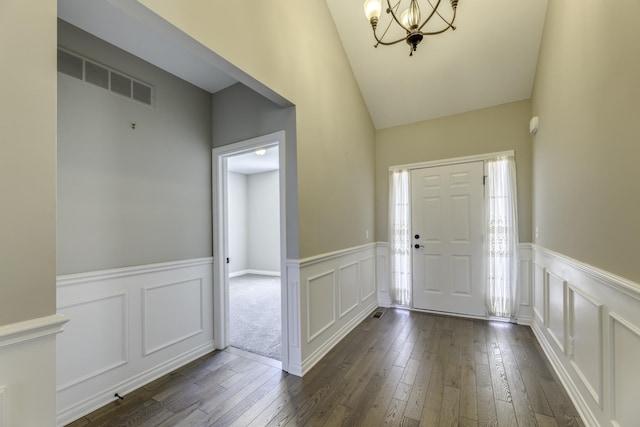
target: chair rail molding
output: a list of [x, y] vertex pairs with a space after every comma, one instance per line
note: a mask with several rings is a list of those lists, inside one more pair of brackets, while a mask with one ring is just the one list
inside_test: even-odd
[[637, 386], [640, 382], [640, 372], [637, 368], [637, 355], [640, 351], [640, 284], [537, 245], [531, 245], [533, 250], [532, 277], [532, 328], [535, 335], [584, 421], [587, 426], [624, 426], [637, 424], [637, 406], [634, 400], [627, 397], [637, 395]]
[[123, 395], [214, 350], [213, 333], [213, 258], [209, 257], [60, 276], [57, 279], [57, 297], [58, 311], [69, 318], [65, 331], [57, 340], [57, 421], [59, 425], [65, 425], [112, 401], [114, 393]]
[[[290, 312], [290, 348], [298, 344], [300, 360], [297, 375], [304, 375], [345, 336], [378, 306], [377, 269], [378, 261], [376, 244], [372, 243], [297, 260], [288, 260], [288, 285], [290, 301], [299, 300], [299, 312]], [[294, 373], [292, 360], [290, 360], [290, 372]]]

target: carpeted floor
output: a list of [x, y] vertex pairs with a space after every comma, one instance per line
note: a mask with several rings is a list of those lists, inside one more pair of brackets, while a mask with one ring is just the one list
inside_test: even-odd
[[229, 279], [230, 299], [230, 340], [231, 346], [277, 360], [281, 360], [281, 303], [280, 294], [281, 290], [280, 277], [265, 276], [249, 274]]

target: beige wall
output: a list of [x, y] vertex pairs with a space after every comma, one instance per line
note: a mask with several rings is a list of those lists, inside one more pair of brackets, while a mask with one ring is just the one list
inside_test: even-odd
[[519, 236], [520, 242], [531, 242], [531, 136], [528, 131], [528, 125], [530, 118], [530, 100], [516, 102], [403, 126], [378, 130], [376, 137], [376, 234], [379, 241], [387, 241], [388, 201], [388, 168], [393, 166], [511, 150], [515, 151], [518, 191]]
[[[374, 214], [374, 174], [375, 138], [374, 129], [324, 0], [289, 1], [268, 1], [238, 0], [230, 2], [141, 0], [147, 7], [296, 105], [297, 155], [299, 215], [299, 256], [303, 258], [366, 243], [373, 240]], [[238, 23], [251, 30], [238, 31]], [[370, 231], [369, 240], [365, 239], [366, 230]]]
[[549, 2], [533, 95], [532, 112], [540, 116], [540, 129], [534, 140], [534, 226], [539, 228], [539, 244], [550, 249], [640, 283], [640, 188], [640, 131], [638, 125], [640, 114], [640, 33], [638, 25], [640, 18], [640, 2], [621, 0], [606, 1], [586, 0], [581, 2]]
[[55, 283], [56, 269], [55, 236], [56, 124], [56, 1], [39, 1], [37, 7], [31, 2], [10, 0], [0, 4], [0, 57], [2, 61], [2, 76], [0, 80], [0, 301], [0, 325], [55, 314]]

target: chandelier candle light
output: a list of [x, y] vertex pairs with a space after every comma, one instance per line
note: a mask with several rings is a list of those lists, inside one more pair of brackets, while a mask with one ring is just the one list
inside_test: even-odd
[[[386, 45], [392, 45], [404, 40], [410, 47], [410, 56], [412, 56], [418, 45], [422, 40], [424, 36], [440, 34], [450, 29], [455, 30], [454, 22], [456, 15], [458, 0], [450, 0], [452, 12], [448, 13], [441, 13], [438, 9], [442, 0], [437, 0], [434, 5], [431, 0], [426, 0], [429, 11], [426, 19], [422, 20], [420, 7], [417, 0], [410, 0], [407, 9], [400, 8], [404, 0], [398, 0], [395, 4], [391, 5], [391, 0], [365, 0], [364, 5], [365, 14], [372, 27], [374, 36], [377, 43], [373, 46], [377, 47], [379, 44]], [[388, 24], [381, 36], [378, 36], [377, 28], [382, 8], [381, 1], [385, 1], [387, 5], [386, 13], [390, 16]], [[384, 41], [386, 35], [390, 27], [394, 22], [404, 30], [404, 36], [391, 41]], [[433, 19], [439, 23], [440, 27], [434, 29], [425, 27]]]

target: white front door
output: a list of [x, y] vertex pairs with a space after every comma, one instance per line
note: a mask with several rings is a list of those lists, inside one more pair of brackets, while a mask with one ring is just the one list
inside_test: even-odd
[[484, 218], [483, 187], [484, 162], [474, 162], [412, 170], [411, 178], [413, 289], [413, 308], [479, 316], [485, 316], [483, 268], [483, 222]]

